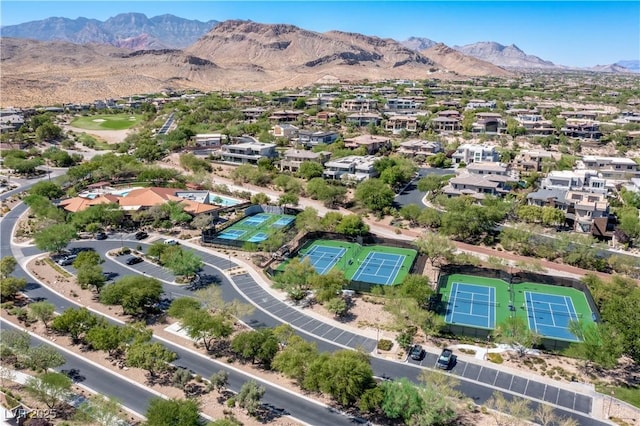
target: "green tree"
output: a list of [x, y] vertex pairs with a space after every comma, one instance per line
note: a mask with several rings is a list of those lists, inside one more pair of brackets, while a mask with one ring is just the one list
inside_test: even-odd
[[369, 227], [362, 219], [360, 215], [351, 214], [343, 216], [339, 223], [336, 227], [336, 232], [341, 233], [348, 236], [356, 236], [366, 234], [369, 232]]
[[418, 190], [422, 192], [433, 192], [438, 191], [441, 189], [451, 176], [441, 176], [434, 174], [430, 174], [425, 176], [418, 181], [417, 186]]
[[524, 356], [526, 352], [540, 341], [540, 336], [535, 332], [530, 329], [524, 319], [519, 316], [509, 316], [500, 324], [494, 332], [494, 340], [511, 345], [515, 348], [520, 356]]
[[178, 246], [173, 246], [163, 252], [160, 259], [162, 264], [176, 275], [188, 278], [192, 277], [203, 267], [203, 261], [197, 254], [190, 250], [185, 250]]
[[55, 407], [68, 394], [71, 389], [72, 382], [70, 378], [63, 374], [55, 372], [46, 372], [38, 375], [38, 376], [27, 379], [25, 389], [31, 396], [51, 409]]
[[10, 256], [5, 256], [0, 259], [0, 279], [4, 279], [9, 277], [14, 271], [16, 266], [17, 266], [17, 262], [14, 257]]
[[423, 232], [420, 236], [414, 243], [420, 254], [426, 257], [433, 267], [440, 267], [445, 262], [449, 262], [453, 259], [456, 249], [455, 245], [446, 236], [431, 232]]
[[112, 397], [106, 397], [100, 394], [90, 395], [89, 399], [84, 402], [77, 408], [80, 415], [79, 420], [86, 423], [94, 421], [103, 426], [110, 426], [118, 424], [124, 420], [120, 413], [121, 409], [121, 405], [119, 401]]
[[47, 122], [39, 126], [35, 131], [36, 136], [37, 140], [42, 142], [45, 141], [59, 140], [62, 137], [63, 133], [62, 129], [51, 122]]
[[394, 294], [400, 297], [415, 299], [414, 300], [421, 306], [425, 307], [429, 296], [434, 292], [430, 286], [428, 277], [416, 274], [408, 274], [403, 280], [400, 286], [395, 290]]
[[272, 329], [266, 328], [258, 330], [239, 333], [232, 341], [231, 346], [232, 350], [246, 360], [250, 360], [252, 364], [257, 361], [268, 369], [279, 348], [279, 343]]
[[560, 225], [564, 223], [565, 219], [565, 213], [558, 209], [551, 207], [542, 207], [542, 220], [543, 224], [549, 226]]
[[35, 319], [41, 321], [44, 325], [46, 329], [48, 329], [49, 321], [53, 318], [55, 309], [55, 305], [49, 302], [45, 301], [40, 301], [29, 304], [30, 315]]
[[167, 312], [169, 316], [173, 317], [177, 319], [182, 319], [189, 313], [194, 310], [200, 310], [202, 305], [200, 301], [194, 298], [190, 297], [182, 297], [176, 299], [172, 301], [170, 306]]
[[91, 251], [84, 251], [79, 253], [73, 263], [74, 268], [79, 269], [88, 266], [96, 266], [104, 262], [104, 261], [97, 252]]
[[251, 196], [251, 200], [250, 200], [252, 204], [263, 205], [268, 205], [270, 202], [270, 197], [264, 193], [260, 192]]
[[300, 166], [298, 171], [298, 175], [308, 181], [314, 178], [321, 177], [323, 174], [324, 167], [320, 163], [313, 161], [305, 161], [300, 164]]
[[44, 251], [51, 251], [58, 252], [65, 248], [72, 239], [76, 237], [76, 232], [73, 226], [68, 224], [55, 224], [43, 229], [34, 234], [34, 241], [37, 248]]
[[265, 392], [265, 388], [263, 386], [259, 386], [255, 381], [251, 380], [252, 381], [245, 382], [242, 386], [236, 397], [239, 406], [247, 411], [251, 415], [255, 415], [261, 406], [261, 400]]
[[76, 280], [79, 286], [84, 289], [91, 287], [95, 288], [95, 290], [99, 290], [105, 285], [106, 279], [102, 267], [96, 265], [94, 266], [84, 266], [77, 269]]
[[306, 292], [310, 289], [310, 285], [312, 277], [318, 274], [308, 259], [304, 259], [302, 262], [297, 258], [293, 258], [287, 265], [283, 273], [276, 276], [274, 287], [279, 288], [287, 292], [288, 296], [293, 300], [297, 301], [302, 299], [306, 296]]
[[190, 337], [196, 341], [202, 341], [207, 351], [212, 351], [213, 347], [212, 345], [215, 340], [229, 337], [233, 331], [233, 324], [221, 314], [213, 315], [206, 311], [194, 309], [186, 312], [182, 319], [182, 324]]
[[0, 279], [0, 299], [3, 301], [12, 299], [21, 291], [26, 287], [27, 283], [26, 279], [22, 278], [8, 277]]
[[133, 275], [127, 276], [108, 286], [103, 289], [100, 294], [100, 301], [108, 305], [121, 305], [125, 313], [131, 315], [135, 315], [142, 314], [148, 311], [158, 302], [163, 291], [162, 284], [155, 278]]
[[313, 275], [309, 280], [311, 288], [315, 291], [315, 297], [318, 302], [322, 304], [336, 297], [347, 285], [347, 281], [342, 271], [337, 269], [333, 269], [323, 275]]
[[380, 386], [383, 392], [383, 398], [381, 407], [386, 416], [392, 419], [403, 419], [406, 423], [413, 416], [422, 412], [425, 402], [417, 386], [404, 377], [397, 380], [383, 382]]
[[169, 370], [169, 363], [173, 361], [177, 358], [177, 354], [167, 349], [161, 344], [157, 342], [153, 343], [149, 342], [137, 342], [128, 348], [126, 355], [126, 365], [130, 367], [140, 368], [148, 371], [149, 375], [153, 378], [159, 373]]
[[215, 388], [219, 394], [227, 387], [228, 383], [229, 376], [228, 372], [223, 370], [219, 370], [218, 372], [213, 374], [209, 379], [210, 384], [211, 388]]
[[53, 368], [61, 366], [67, 361], [58, 350], [50, 346], [43, 345], [39, 346], [34, 346], [28, 350], [24, 366], [35, 371], [46, 371]]
[[145, 415], [147, 419], [146, 426], [201, 426], [198, 401], [193, 399], [173, 399], [153, 398], [150, 402]]
[[93, 314], [86, 308], [82, 307], [83, 308], [68, 308], [60, 315], [54, 318], [51, 324], [51, 328], [56, 331], [62, 333], [69, 334], [74, 343], [78, 343], [87, 331], [101, 322], [97, 316]]
[[375, 178], [373, 179], [368, 179], [357, 185], [355, 192], [355, 199], [367, 208], [373, 211], [381, 211], [385, 208], [391, 206], [395, 195], [392, 189], [386, 184], [380, 180]]
[[334, 297], [326, 302], [326, 309], [337, 317], [341, 317], [347, 314], [349, 310], [349, 305], [346, 300], [341, 297]]
[[412, 227], [418, 224], [420, 216], [422, 212], [422, 208], [416, 204], [409, 204], [401, 207], [399, 213], [402, 218], [409, 221]]
[[61, 187], [57, 184], [53, 182], [47, 181], [39, 181], [29, 189], [29, 195], [36, 195], [44, 197], [50, 200], [60, 198], [64, 193]]
[[599, 367], [606, 369], [610, 369], [616, 366], [623, 350], [623, 336], [607, 323], [598, 323], [582, 321], [570, 321], [568, 328], [570, 332], [576, 336], [581, 342], [572, 345], [572, 349], [576, 354]]
[[380, 386], [377, 386], [366, 390], [361, 396], [358, 404], [358, 408], [363, 412], [368, 413], [375, 413], [381, 406], [383, 402], [384, 398], [384, 394]]
[[303, 211], [296, 215], [295, 224], [297, 231], [304, 231], [308, 232], [317, 231], [322, 229], [320, 218], [318, 215], [318, 211], [312, 207], [306, 207]]
[[308, 366], [320, 355], [315, 343], [307, 341], [296, 335], [292, 335], [282, 350], [276, 354], [272, 362], [272, 367], [286, 376], [295, 380], [301, 386], [308, 370]]

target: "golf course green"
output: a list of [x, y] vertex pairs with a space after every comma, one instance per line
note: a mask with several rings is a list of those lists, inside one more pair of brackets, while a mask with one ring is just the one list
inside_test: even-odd
[[83, 116], [75, 118], [71, 123], [71, 126], [87, 130], [125, 130], [139, 123], [142, 117], [140, 114], [135, 115], [129, 114], [107, 114], [105, 115], [99, 115]]

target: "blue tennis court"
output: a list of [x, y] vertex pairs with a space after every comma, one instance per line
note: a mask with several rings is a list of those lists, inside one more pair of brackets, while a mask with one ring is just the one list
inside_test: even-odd
[[568, 326], [570, 321], [579, 321], [580, 315], [576, 313], [571, 297], [526, 291], [524, 293], [528, 320], [530, 329], [545, 337], [579, 342], [579, 339], [569, 331]]
[[272, 216], [268, 214], [266, 214], [261, 213], [253, 216], [251, 216], [241, 221], [240, 224], [244, 225], [257, 227], [266, 221]]
[[259, 232], [247, 239], [248, 242], [260, 242], [266, 240], [268, 237], [268, 235], [264, 233], [260, 232]]
[[393, 283], [403, 264], [406, 256], [402, 255], [387, 253], [383, 253], [371, 251], [361, 263], [352, 280], [369, 282], [375, 284], [389, 285]]
[[234, 229], [228, 229], [219, 234], [217, 237], [222, 239], [233, 240], [237, 240], [244, 235], [247, 231], [240, 230]]
[[283, 216], [273, 223], [272, 226], [280, 228], [288, 225], [295, 220], [295, 216]]
[[344, 255], [346, 253], [346, 249], [342, 248], [318, 245], [315, 246], [301, 258], [303, 260], [308, 258], [318, 274], [322, 275], [329, 271]]
[[454, 282], [452, 285], [447, 304], [445, 322], [452, 324], [460, 324], [479, 328], [494, 329], [496, 324], [496, 305], [497, 307], [495, 287], [484, 286]]

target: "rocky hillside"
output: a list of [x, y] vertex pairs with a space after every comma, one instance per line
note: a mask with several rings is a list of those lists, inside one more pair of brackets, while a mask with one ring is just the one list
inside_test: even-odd
[[439, 43], [425, 50], [421, 51], [423, 55], [430, 59], [441, 68], [454, 70], [461, 75], [472, 76], [486, 76], [488, 75], [506, 77], [514, 75], [513, 73], [490, 63], [470, 56], [465, 55], [441, 43]]
[[145, 14], [135, 13], [124, 13], [110, 18], [105, 21], [84, 18], [72, 19], [56, 17], [9, 26], [2, 26], [0, 30], [3, 37], [24, 38], [45, 41], [66, 41], [79, 44], [91, 43], [112, 45], [118, 47], [133, 49], [152, 49], [183, 48], [190, 45], [216, 25], [218, 21], [213, 20], [205, 22], [180, 18], [169, 14], [147, 18]]
[[60, 41], [48, 42], [10, 38], [1, 38], [2, 106], [23, 106], [55, 104], [65, 102], [87, 102], [103, 98], [114, 98], [139, 93], [157, 92], [169, 89], [230, 90], [277, 90], [287, 87], [299, 87], [319, 82], [352, 81], [394, 79], [454, 78], [458, 75], [509, 75], [502, 69], [464, 56], [442, 45], [432, 50], [427, 56], [403, 46], [394, 40], [336, 31], [321, 33], [309, 31], [290, 25], [268, 25], [245, 21], [228, 21], [218, 25], [186, 49], [129, 50], [136, 46], [138, 38], [132, 37], [126, 49], [107, 45], [87, 44], [83, 45]]
[[400, 42], [403, 46], [413, 50], [419, 51], [423, 51], [432, 47], [439, 43], [428, 38], [422, 37], [410, 37], [405, 40]]
[[505, 46], [495, 42], [480, 42], [463, 46], [454, 46], [454, 48], [462, 53], [491, 63], [498, 66], [503, 67], [522, 69], [547, 69], [562, 68], [549, 61], [546, 61], [536, 56], [527, 54], [514, 45]]

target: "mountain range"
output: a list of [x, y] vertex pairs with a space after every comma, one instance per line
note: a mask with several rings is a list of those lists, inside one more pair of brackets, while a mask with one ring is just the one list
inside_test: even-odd
[[105, 21], [83, 18], [71, 19], [60, 17], [53, 17], [42, 20], [28, 22], [23, 24], [0, 27], [1, 37], [23, 38], [44, 41], [66, 41], [79, 44], [93, 43], [98, 44], [106, 44], [135, 50], [144, 49], [164, 49], [171, 48], [178, 49], [186, 47], [192, 44], [216, 25], [218, 21], [212, 20], [205, 22], [186, 19], [167, 14], [149, 18], [145, 15], [140, 13], [123, 13], [110, 18]]
[[[355, 81], [390, 79], [451, 79], [460, 76], [514, 76], [512, 69], [562, 69], [549, 62], [525, 53], [516, 47], [487, 42], [452, 48], [425, 38], [414, 37], [401, 43], [392, 39], [338, 31], [320, 33], [285, 24], [264, 24], [241, 20], [198, 22], [167, 15], [151, 18], [141, 14], [122, 14], [103, 22], [81, 18], [74, 20], [55, 18], [20, 25], [1, 28], [2, 104], [17, 106], [66, 102], [86, 102], [102, 98], [115, 98], [132, 94], [181, 89], [218, 90], [276, 90], [288, 87], [299, 87], [318, 82]], [[624, 67], [601, 67], [605, 72], [622, 72]]]

